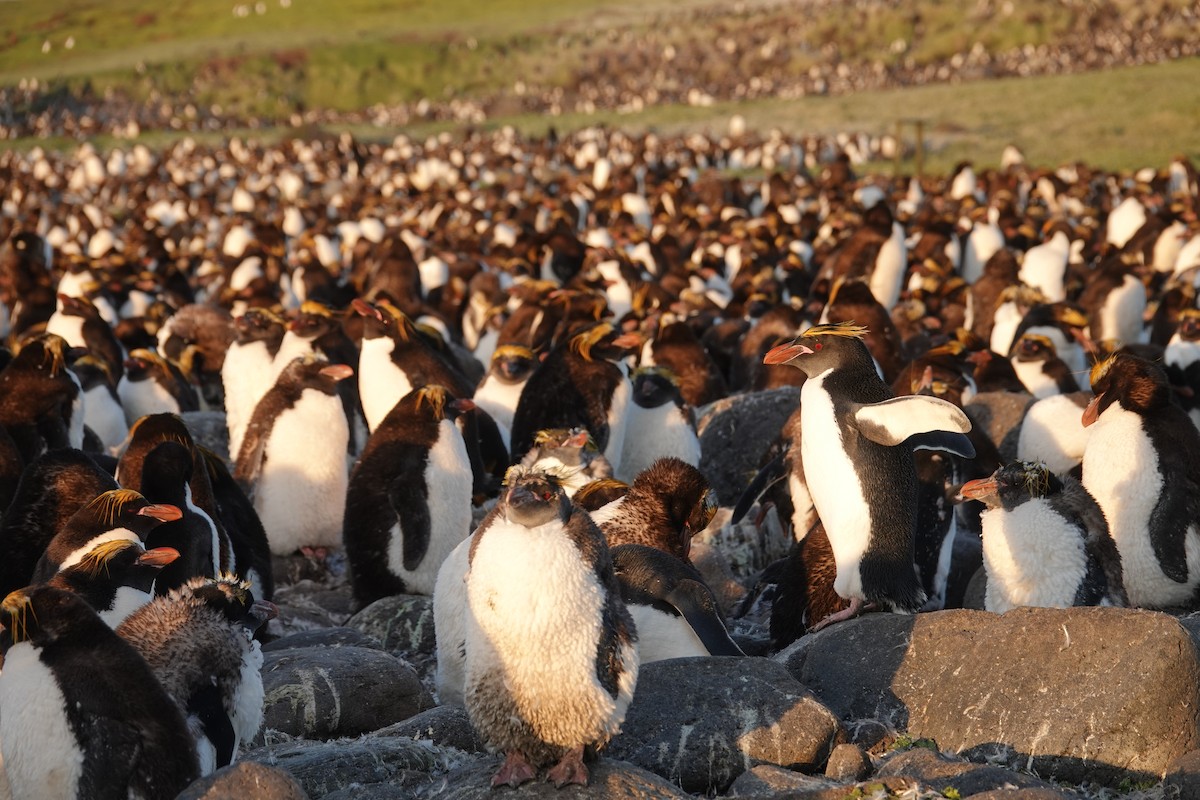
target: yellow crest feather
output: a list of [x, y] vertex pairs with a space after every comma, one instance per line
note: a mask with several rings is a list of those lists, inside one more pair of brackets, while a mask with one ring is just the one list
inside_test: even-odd
[[851, 321], [838, 323], [813, 326], [804, 331], [800, 336], [807, 337], [815, 337], [825, 335], [838, 336], [862, 340], [868, 332], [867, 326], [858, 325]]
[[1116, 359], [1116, 355], [1114, 354], [1095, 364], [1090, 371], [1090, 385], [1094, 390], [1097, 384], [1107, 375]]
[[81, 558], [75, 568], [79, 571], [93, 577], [98, 576], [101, 572], [108, 573], [108, 562], [117, 555], [127, 549], [135, 547], [139, 549], [143, 549], [139, 543], [126, 539], [117, 539], [100, 543]]
[[497, 347], [494, 351], [490, 360], [495, 361], [502, 358], [524, 358], [532, 360], [535, 356], [532, 349], [524, 346], [512, 344], [508, 344]]
[[300, 310], [301, 313], [330, 318], [333, 312], [325, 305], [316, 301], [307, 300], [302, 303]]
[[[14, 645], [28, 639], [27, 618], [32, 612], [30, 599], [23, 590], [17, 590], [10, 593], [0, 605], [0, 609], [11, 617], [9, 631]], [[32, 615], [36, 624], [36, 615]]]
[[615, 330], [610, 323], [602, 323], [580, 333], [571, 338], [569, 345], [571, 350], [586, 360], [591, 361], [591, 350], [597, 343]]
[[426, 405], [432, 410], [435, 417], [440, 419], [444, 418], [444, 409], [448, 390], [444, 386], [433, 384], [417, 390], [416, 405], [417, 410]]
[[138, 492], [128, 489], [117, 489], [102, 493], [90, 502], [87, 507], [96, 511], [97, 515], [108, 525], [112, 525], [123, 512], [126, 505], [133, 502], [144, 501], [144, 497]]

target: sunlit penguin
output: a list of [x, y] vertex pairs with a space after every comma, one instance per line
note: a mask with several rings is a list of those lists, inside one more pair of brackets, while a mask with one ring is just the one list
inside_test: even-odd
[[670, 371], [660, 367], [636, 369], [631, 376], [632, 389], [620, 472], [616, 477], [629, 482], [660, 457], [675, 457], [695, 467], [700, 463], [700, 445], [696, 430], [693, 409], [684, 402], [676, 379]]
[[530, 469], [553, 472], [569, 497], [593, 482], [612, 477], [612, 467], [600, 451], [587, 428], [577, 427], [572, 429], [555, 428], [539, 431], [535, 437], [533, 446], [522, 458], [519, 464]]
[[179, 557], [178, 551], [167, 547], [147, 549], [137, 540], [116, 539], [103, 542], [91, 549], [79, 562], [56, 573], [47, 583], [80, 595], [100, 616], [109, 627], [114, 629], [132, 613], [152, 600], [154, 595], [154, 583], [159, 571]]
[[125, 363], [125, 374], [118, 383], [117, 392], [125, 413], [127, 423], [131, 425], [143, 416], [160, 413], [182, 414], [183, 412], [200, 410], [198, 394], [178, 366], [150, 350], [136, 349], [130, 353]]
[[545, 777], [560, 787], [569, 783], [586, 784], [589, 776], [584, 761], [584, 748], [602, 744], [618, 732], [634, 692], [638, 671], [635, 628], [621, 598], [607, 546], [588, 514], [574, 506], [554, 480], [545, 473], [529, 473], [518, 467], [510, 473], [506, 494], [473, 535], [466, 576], [465, 699], [470, 720], [489, 748], [505, 753], [506, 759], [492, 780], [492, 785], [518, 785], [534, 778], [539, 767], [553, 763]]
[[1081, 484], [1069, 476], [1058, 477], [1042, 463], [1018, 462], [1000, 468], [989, 478], [970, 481], [961, 488], [962, 497], [981, 501], [988, 507], [982, 516], [983, 555], [987, 576], [985, 608], [998, 614], [1018, 606], [1057, 607], [1100, 605], [1127, 606], [1119, 554], [1099, 505]]
[[492, 354], [488, 372], [475, 391], [473, 398], [478, 407], [490, 414], [498, 426], [506, 448], [511, 449], [511, 429], [514, 415], [524, 387], [538, 362], [532, 350], [522, 346], [509, 344], [497, 347]]
[[917, 446], [944, 450], [970, 458], [975, 452], [965, 436], [971, 425], [961, 410], [946, 401], [919, 395], [895, 397], [879, 377], [863, 339], [865, 328], [845, 323], [810, 328], [793, 343], [777, 346], [764, 357], [764, 363], [790, 363], [808, 376], [801, 393], [801, 452], [805, 476], [817, 512], [826, 527], [838, 566], [835, 588], [839, 595], [852, 601], [849, 608], [829, 618], [833, 622], [858, 614], [865, 601], [902, 612], [915, 612], [926, 600], [914, 567], [917, 479], [911, 450]]

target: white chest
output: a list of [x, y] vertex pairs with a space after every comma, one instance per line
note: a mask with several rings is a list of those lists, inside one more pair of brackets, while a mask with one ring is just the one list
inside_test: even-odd
[[368, 428], [373, 432], [400, 399], [413, 390], [413, 386], [405, 373], [392, 361], [391, 354], [394, 348], [394, 342], [385, 336], [372, 339], [364, 339], [360, 354], [358, 379], [361, 399]]
[[13, 646], [8, 652], [0, 681], [0, 750], [3, 756], [3, 764], [14, 798], [64, 797], [74, 799], [83, 770], [83, 752], [70, 728], [65, 714], [66, 700], [51, 671], [38, 657], [36, 649], [27, 642]]
[[1086, 571], [1086, 556], [1080, 531], [1054, 512], [1045, 499], [1035, 498], [1012, 510], [990, 509], [982, 514], [983, 551], [988, 580], [985, 602], [987, 610], [1000, 613], [1017, 606], [1070, 607]]

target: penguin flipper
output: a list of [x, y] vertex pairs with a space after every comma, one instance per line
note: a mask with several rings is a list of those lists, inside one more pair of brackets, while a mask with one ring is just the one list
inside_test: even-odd
[[945, 452], [967, 458], [973, 458], [976, 454], [975, 448], [969, 438], [963, 434], [939, 430], [914, 434], [906, 439], [904, 443], [914, 450], [923, 450]]
[[674, 607], [684, 618], [712, 656], [744, 656], [745, 654], [730, 636], [720, 617], [710, 588], [702, 582], [686, 579], [673, 586], [663, 599]]
[[732, 524], [738, 523], [748, 512], [751, 507], [769, 488], [787, 475], [786, 450], [783, 450], [761, 468], [751, 482], [743, 492], [734, 509], [731, 519]]
[[419, 477], [415, 479], [411, 475], [422, 476], [421, 471], [412, 472], [402, 468], [400, 477], [392, 481], [388, 489], [388, 499], [397, 515], [402, 538], [402, 563], [405, 570], [415, 571], [426, 555], [431, 538], [431, 518], [426, 490], [425, 481]]
[[1194, 520], [1195, 516], [1188, 500], [1189, 496], [1194, 496], [1198, 488], [1189, 480], [1165, 481], [1160, 497], [1151, 512], [1148, 523], [1148, 531], [1154, 554], [1164, 575], [1173, 581], [1183, 583], [1189, 579], [1185, 548], [1185, 535], [1188, 525], [1180, 529], [1179, 520]]
[[224, 707], [220, 689], [215, 685], [209, 685], [198, 690], [188, 699], [187, 712], [189, 716], [194, 716], [199, 720], [205, 736], [213, 745], [216, 756], [216, 767], [220, 768], [232, 763], [237, 743], [237, 737], [231, 720]]
[[270, 427], [252, 423], [246, 427], [240, 451], [236, 457], [234, 475], [235, 479], [249, 498], [253, 499], [254, 489], [261, 471], [264, 460], [266, 443], [270, 433]]
[[957, 406], [939, 398], [920, 395], [911, 395], [892, 398], [878, 403], [856, 405], [852, 410], [852, 417], [859, 432], [871, 441], [884, 446], [897, 446], [914, 435], [937, 431], [955, 432], [964, 434], [971, 429], [971, 424], [965, 413]]

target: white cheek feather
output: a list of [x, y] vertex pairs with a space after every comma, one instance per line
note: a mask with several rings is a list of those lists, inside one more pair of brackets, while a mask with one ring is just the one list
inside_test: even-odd
[[141, 417], [150, 414], [165, 413], [181, 413], [178, 403], [172, 395], [154, 379], [150, 378], [134, 382], [122, 377], [118, 384], [118, 396], [124, 411], [127, 424], [131, 425]]
[[619, 365], [624, 377], [617, 385], [613, 393], [607, 419], [609, 427], [609, 436], [607, 444], [604, 450], [604, 454], [611, 464], [614, 474], [620, 474], [622, 457], [629, 414], [628, 410], [631, 405], [632, 387], [631, 383], [626, 375], [627, 369], [623, 363]]
[[[472, 697], [482, 693], [492, 702], [507, 706], [510, 714], [527, 723], [542, 741], [567, 747], [606, 739], [620, 729], [636, 680], [636, 652], [623, 651], [625, 670], [615, 700], [598, 681], [596, 668], [597, 646], [601, 636], [605, 594], [591, 566], [583, 560], [577, 547], [562, 531], [558, 520], [532, 529], [497, 519], [489, 529], [482, 532], [466, 580], [467, 614], [466, 690], [470, 711]], [[480, 730], [486, 740], [504, 750], [504, 730]]]
[[1027, 391], [1037, 399], [1042, 399], [1059, 393], [1057, 383], [1048, 375], [1043, 372], [1044, 361], [1022, 361], [1014, 356], [1010, 361], [1018, 378], [1024, 386]]
[[263, 656], [259, 642], [249, 638], [240, 668], [240, 678], [231, 705], [227, 710], [234, 729], [235, 737], [234, 760], [236, 760], [237, 750], [240, 745], [253, 739], [261, 728], [264, 716], [264, 687], [262, 677]]
[[[488, 374], [481, 383], [472, 399], [482, 409], [490, 415], [505, 434], [511, 431], [513, 416], [522, 392], [527, 381], [521, 381], [515, 384], [506, 383]], [[511, 444], [506, 434], [505, 439], [506, 448]]]
[[1022, 422], [1018, 438], [1017, 455], [1019, 460], [1044, 463], [1053, 472], [1060, 474], [1068, 472], [1081, 462], [1092, 430], [1082, 425], [1083, 409], [1068, 395], [1054, 395], [1031, 405]]
[[1086, 555], [1081, 532], [1055, 512], [1044, 498], [1033, 498], [1009, 512], [1001, 508], [986, 510], [982, 516], [983, 553], [987, 576], [985, 608], [998, 614], [1018, 606], [1052, 607], [1061, 608], [1070, 607], [1086, 572]]
[[83, 750], [72, 732], [65, 714], [66, 701], [51, 670], [38, 659], [37, 650], [28, 642], [13, 645], [7, 652], [3, 671], [0, 675], [0, 750], [3, 754], [4, 770], [15, 798], [74, 798], [83, 772]]
[[822, 385], [829, 374], [829, 370], [808, 379], [801, 391], [801, 452], [806, 478], [816, 511], [825, 526], [837, 566], [834, 588], [838, 595], [847, 599], [855, 597], [864, 598], [859, 567], [862, 556], [868, 548], [871, 528], [870, 510], [854, 465], [846, 453], [831, 397]]
[[295, 406], [282, 412], [275, 421], [264, 451], [264, 463], [260, 472], [254, 497], [255, 507], [266, 531], [272, 553], [285, 556], [304, 546], [331, 547], [340, 545], [348, 477], [345, 455], [349, 436], [349, 428], [340, 399], [315, 389], [304, 390]]
[[443, 419], [439, 424], [438, 439], [430, 451], [425, 474], [431, 528], [428, 547], [424, 557], [415, 570], [409, 571], [403, 567], [403, 533], [398, 522], [391, 529], [388, 552], [389, 569], [403, 580], [410, 593], [428, 595], [433, 592], [438, 571], [446, 557], [471, 532], [471, 495], [473, 479], [464, 441], [453, 422]]
[[230, 439], [230, 454], [235, 458], [239, 452], [242, 438], [257, 403], [273, 384], [271, 372], [272, 358], [265, 342], [258, 341], [242, 345], [232, 345], [227, 352], [221, 373], [225, 394], [226, 422]]
[[638, 634], [637, 646], [640, 664], [644, 664], [672, 658], [706, 656], [710, 654], [692, 628], [682, 616], [677, 616], [646, 606], [633, 604], [628, 606]]
[[1164, 361], [1169, 365], [1184, 369], [1192, 363], [1200, 359], [1200, 341], [1184, 341], [1177, 332], [1167, 345], [1164, 357]]
[[84, 423], [93, 430], [107, 448], [112, 448], [121, 444], [128, 434], [128, 427], [123, 408], [112, 396], [104, 385], [99, 385], [85, 391], [84, 408]]
[[1177, 583], [1163, 574], [1148, 535], [1149, 518], [1162, 490], [1162, 477], [1158, 470], [1158, 455], [1143, 428], [1141, 417], [1113, 403], [1091, 427], [1092, 433], [1083, 460], [1083, 483], [1102, 508], [1121, 556], [1125, 587], [1132, 607], [1165, 607], [1189, 604], [1200, 581], [1200, 537], [1194, 523], [1186, 531], [1185, 550], [1188, 578], [1185, 583]]
[[700, 457], [700, 444], [694, 428], [690, 425], [683, 411], [670, 402], [649, 410], [634, 403], [629, 404], [620, 471], [617, 478], [629, 484], [642, 471], [662, 457], [675, 456], [691, 466], [698, 466]]
[[116, 590], [111, 610], [99, 612], [99, 617], [113, 630], [131, 614], [152, 600], [151, 594], [129, 586], [120, 586]]
[[58, 567], [59, 571], [78, 564], [82, 559], [86, 555], [99, 544], [110, 541], [122, 540], [136, 542], [142, 541], [136, 533], [126, 528], [116, 528], [90, 539], [80, 547], [68, 554]]
[[1143, 325], [1143, 316], [1146, 305], [1146, 291], [1144, 285], [1132, 275], [1125, 275], [1121, 286], [1111, 291], [1106, 298], [1100, 312], [1100, 337], [1102, 341], [1114, 340], [1123, 345], [1140, 342]]
[[464, 685], [466, 625], [466, 595], [465, 582], [471, 538], [469, 537], [457, 545], [439, 569], [433, 594], [433, 607], [437, 652], [436, 683], [439, 701], [444, 705], [465, 706]]
[[391, 359], [395, 343], [388, 337], [377, 337], [372, 339], [364, 339], [360, 352], [358, 376], [360, 396], [368, 428], [372, 433], [400, 399], [414, 389], [406, 374]]

